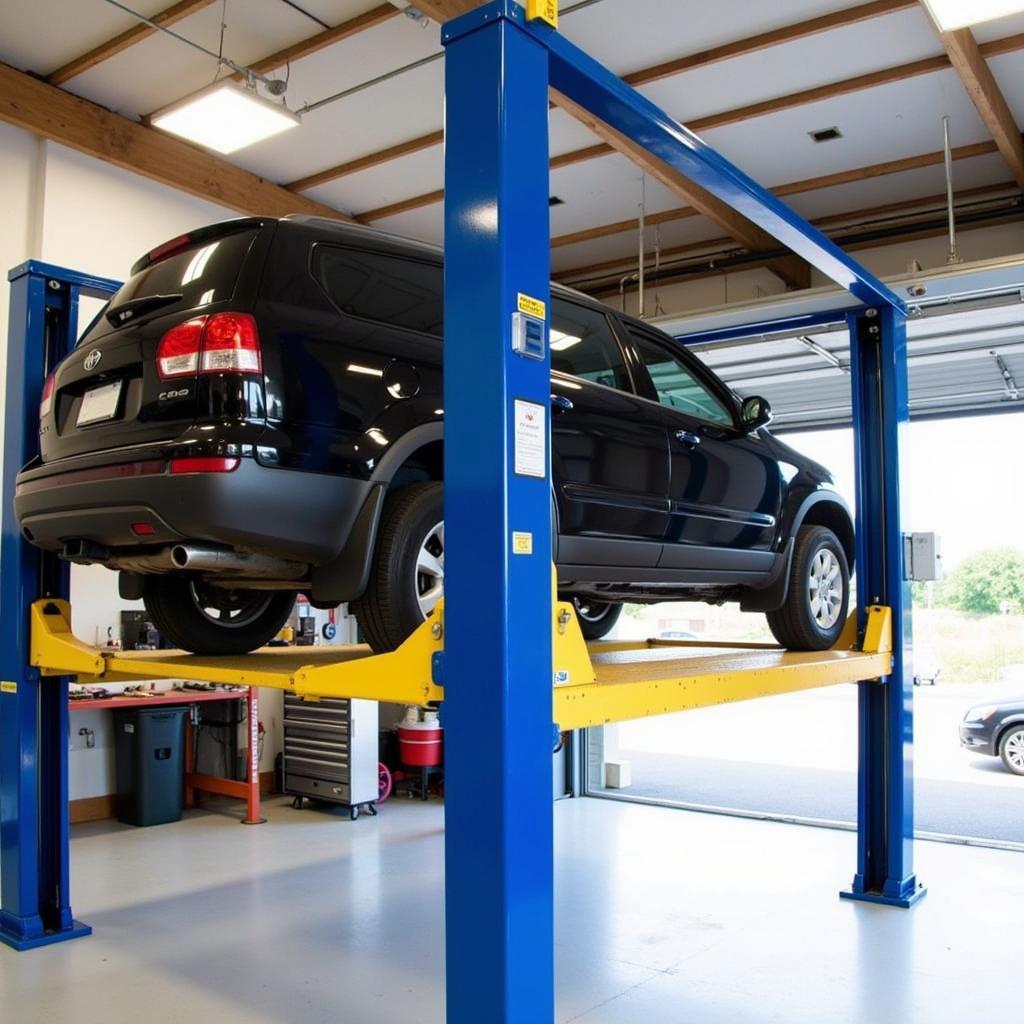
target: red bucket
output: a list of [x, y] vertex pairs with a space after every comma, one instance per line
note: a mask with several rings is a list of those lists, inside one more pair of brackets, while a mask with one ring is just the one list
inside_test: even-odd
[[411, 728], [403, 724], [398, 727], [399, 756], [404, 765], [415, 767], [434, 767], [440, 764], [442, 760], [443, 730], [437, 727], [426, 727], [422, 724], [417, 728]]

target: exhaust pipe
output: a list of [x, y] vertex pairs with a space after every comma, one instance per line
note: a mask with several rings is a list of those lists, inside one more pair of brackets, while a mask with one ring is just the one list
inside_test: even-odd
[[195, 571], [242, 579], [299, 580], [307, 574], [308, 566], [302, 563], [256, 554], [238, 553], [227, 549], [188, 544], [176, 544], [156, 552], [145, 554], [120, 554], [112, 556], [103, 563], [109, 568], [143, 574], [165, 573], [175, 571]]

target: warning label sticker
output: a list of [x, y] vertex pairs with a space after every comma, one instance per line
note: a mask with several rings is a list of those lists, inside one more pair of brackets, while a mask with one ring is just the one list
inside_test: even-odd
[[546, 449], [545, 406], [519, 399], [514, 399], [514, 472], [518, 475], [541, 478], [546, 476]]
[[546, 319], [546, 304], [540, 300], [529, 296], [523, 293], [518, 293], [518, 311], [525, 314], [541, 319]]

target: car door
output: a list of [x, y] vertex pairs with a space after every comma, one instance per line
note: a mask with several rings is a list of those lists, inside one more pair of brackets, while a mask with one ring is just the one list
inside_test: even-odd
[[689, 353], [665, 338], [625, 321], [620, 321], [628, 335], [635, 373], [646, 385], [651, 401], [657, 401], [670, 449], [669, 519], [661, 567], [758, 569], [762, 561], [767, 567], [778, 527], [783, 485], [779, 464], [758, 431], [748, 433], [738, 428], [736, 404], [723, 385]]
[[635, 395], [625, 356], [604, 312], [557, 296], [552, 301], [550, 344], [552, 365], [552, 467], [559, 526], [558, 562], [563, 565], [655, 567], [660, 556], [662, 540], [668, 526], [669, 451], [664, 426], [649, 402]]

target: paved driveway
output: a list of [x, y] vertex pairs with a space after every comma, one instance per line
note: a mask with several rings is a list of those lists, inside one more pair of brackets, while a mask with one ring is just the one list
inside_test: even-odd
[[[856, 806], [856, 692], [850, 685], [707, 709], [619, 725], [619, 756], [631, 760], [633, 779], [630, 794], [697, 804], [852, 822]], [[968, 706], [1021, 696], [1022, 685], [958, 686], [940, 685], [915, 689], [915, 758], [918, 830], [1024, 843], [1024, 778], [1007, 773], [998, 760], [969, 754], [959, 747], [958, 724]]]

